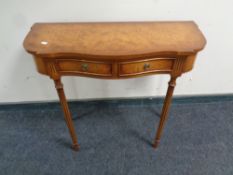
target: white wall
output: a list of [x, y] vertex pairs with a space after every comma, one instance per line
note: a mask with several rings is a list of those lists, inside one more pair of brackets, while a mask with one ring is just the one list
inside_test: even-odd
[[[233, 4], [233, 0], [142, 0], [39, 0], [22, 0], [18, 1], [14, 0], [0, 0], [0, 102], [42, 101], [58, 99], [52, 82], [48, 77], [37, 74], [32, 57], [23, 50], [22, 43], [25, 36], [34, 22], [78, 21], [132, 21], [155, 20], [195, 20], [207, 38], [207, 45], [204, 51], [199, 54], [193, 71], [186, 74], [178, 80], [177, 87], [175, 91], [175, 95], [219, 94], [224, 93], [233, 93], [233, 14], [232, 10]], [[75, 77], [67, 77], [63, 78], [68, 99], [100, 98], [117, 97], [161, 96], [165, 94], [168, 78], [168, 76], [163, 75], [161, 76], [152, 76], [134, 79], [122, 80], [103, 80]]]

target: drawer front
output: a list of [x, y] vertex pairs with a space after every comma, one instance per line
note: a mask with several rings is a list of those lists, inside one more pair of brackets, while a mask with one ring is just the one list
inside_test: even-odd
[[140, 74], [156, 72], [161, 73], [170, 73], [172, 69], [173, 63], [175, 59], [176, 58], [154, 58], [156, 59], [152, 59], [141, 61], [137, 61], [121, 63], [119, 65], [119, 76], [129, 76], [138, 75]]
[[62, 74], [77, 74], [99, 76], [112, 76], [112, 65], [107, 63], [97, 62], [87, 61], [83, 61], [72, 59], [57, 59], [56, 61], [59, 73]]

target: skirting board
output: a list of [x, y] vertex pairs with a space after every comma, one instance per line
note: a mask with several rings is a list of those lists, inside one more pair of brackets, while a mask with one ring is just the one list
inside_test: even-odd
[[[70, 107], [75, 106], [80, 106], [87, 107], [90, 105], [98, 105], [112, 107], [116, 106], [135, 105], [162, 105], [163, 103], [164, 97], [144, 97], [142, 98], [123, 98], [103, 99], [99, 99], [77, 100], [72, 100], [68, 101]], [[189, 96], [177, 96], [173, 97], [173, 99], [172, 104], [201, 103], [209, 103], [216, 102], [229, 101], [233, 101], [233, 94], [225, 94], [223, 95], [211, 95]], [[0, 110], [10, 109], [13, 110], [18, 110], [22, 108], [26, 108], [30, 109], [37, 108], [43, 108], [43, 109], [47, 108], [51, 109], [56, 108], [60, 105], [59, 101], [44, 101], [40, 102], [36, 101], [38, 102], [30, 102], [8, 103], [1, 103], [0, 106]]]

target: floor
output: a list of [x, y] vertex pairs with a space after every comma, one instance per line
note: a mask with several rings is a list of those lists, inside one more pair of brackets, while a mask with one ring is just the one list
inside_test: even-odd
[[187, 175], [191, 174], [198, 175], [233, 175], [233, 98], [203, 98], [174, 99], [160, 145], [156, 151], [150, 146], [155, 133], [155, 128], [159, 121], [159, 115], [162, 105], [162, 99], [109, 100], [103, 101], [77, 102], [71, 102], [70, 106], [79, 140], [81, 148], [79, 152], [75, 152], [70, 149], [71, 141], [63, 118], [63, 114], [58, 103], [25, 104], [17, 105], [0, 105], [0, 174], [3, 175], [56, 175], [150, 175], [154, 174], [165, 175]]

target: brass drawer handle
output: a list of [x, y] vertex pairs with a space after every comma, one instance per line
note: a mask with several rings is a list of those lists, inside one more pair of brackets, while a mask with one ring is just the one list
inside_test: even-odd
[[144, 66], [144, 70], [148, 70], [150, 68], [150, 64], [149, 63], [145, 63]]
[[81, 67], [83, 71], [88, 71], [88, 64], [82, 64]]

